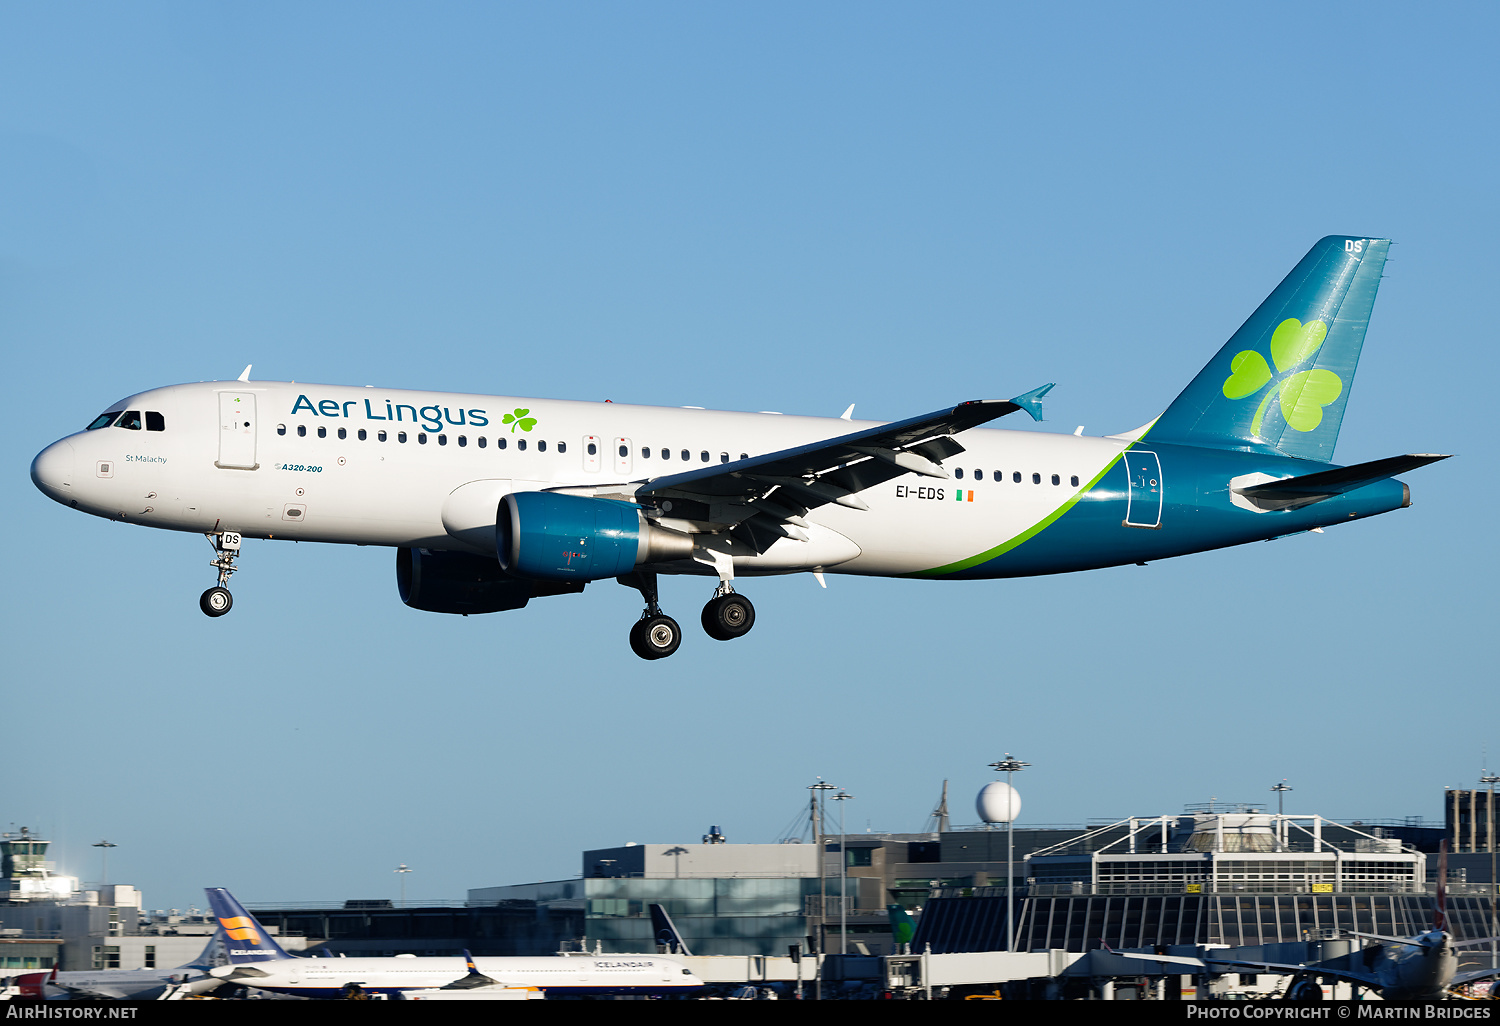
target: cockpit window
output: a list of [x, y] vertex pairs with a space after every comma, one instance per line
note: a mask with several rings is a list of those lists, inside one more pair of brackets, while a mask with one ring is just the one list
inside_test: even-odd
[[153, 411], [146, 411], [146, 430], [151, 431], [159, 432], [165, 430], [164, 418], [161, 413]]
[[105, 412], [91, 422], [86, 429], [91, 431], [109, 426], [119, 414], [121, 411]]
[[123, 413], [115, 426], [119, 428], [124, 428], [132, 430], [141, 430], [142, 426], [140, 411], [129, 410]]

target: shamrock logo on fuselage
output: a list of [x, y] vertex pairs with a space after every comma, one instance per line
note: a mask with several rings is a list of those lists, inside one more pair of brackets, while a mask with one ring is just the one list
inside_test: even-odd
[[1276, 327], [1270, 342], [1270, 352], [1276, 368], [1275, 374], [1262, 354], [1253, 350], [1240, 351], [1231, 360], [1231, 374], [1221, 388], [1228, 399], [1238, 399], [1253, 395], [1272, 382], [1277, 373], [1285, 375], [1269, 389], [1257, 408], [1250, 429], [1259, 437], [1264, 416], [1272, 400], [1279, 397], [1281, 412], [1286, 423], [1298, 432], [1311, 432], [1321, 423], [1323, 408], [1338, 399], [1342, 392], [1342, 381], [1334, 372], [1322, 369], [1303, 370], [1292, 374], [1287, 373], [1313, 357], [1322, 345], [1327, 333], [1327, 325], [1319, 319], [1304, 324], [1295, 318], [1287, 318]]
[[513, 412], [502, 417], [502, 424], [512, 425], [512, 434], [518, 425], [524, 432], [530, 432], [537, 423], [537, 419], [528, 416], [530, 409], [517, 408]]

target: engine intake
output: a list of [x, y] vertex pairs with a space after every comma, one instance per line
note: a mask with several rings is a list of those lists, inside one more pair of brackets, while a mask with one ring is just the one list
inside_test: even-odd
[[693, 540], [690, 535], [662, 528], [645, 519], [637, 505], [625, 502], [545, 492], [507, 493], [499, 507], [496, 526], [496, 545], [500, 566], [508, 573], [520, 577], [548, 581], [586, 581], [606, 579], [630, 573], [637, 565], [692, 558]]
[[410, 607], [426, 611], [464, 615], [496, 612], [524, 607], [532, 597], [582, 592], [586, 582], [557, 582], [522, 580], [505, 573], [495, 559], [463, 553], [398, 547], [396, 557], [397, 586], [401, 600]]

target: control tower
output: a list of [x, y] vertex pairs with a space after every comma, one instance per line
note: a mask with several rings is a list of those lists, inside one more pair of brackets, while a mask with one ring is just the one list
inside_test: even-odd
[[0, 904], [15, 904], [33, 902], [59, 902], [67, 899], [79, 890], [77, 878], [52, 874], [53, 864], [45, 859], [50, 842], [35, 835], [24, 825], [16, 834], [8, 832], [0, 834]]

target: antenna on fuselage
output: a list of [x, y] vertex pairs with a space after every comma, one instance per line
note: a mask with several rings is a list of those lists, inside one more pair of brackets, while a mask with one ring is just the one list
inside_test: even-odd
[[249, 375], [253, 364], [249, 364], [239, 376], [237, 380], [244, 382], [248, 382], [250, 380]]

